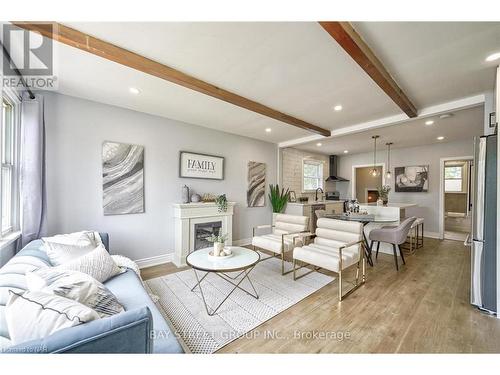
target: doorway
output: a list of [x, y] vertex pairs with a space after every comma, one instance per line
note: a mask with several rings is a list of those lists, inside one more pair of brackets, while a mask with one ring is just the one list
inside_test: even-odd
[[465, 242], [471, 230], [472, 212], [472, 185], [473, 177], [472, 157], [464, 157], [460, 158], [449, 158], [441, 159], [441, 177], [440, 175], [441, 187], [440, 212], [441, 218], [440, 222], [441, 238]]
[[378, 196], [378, 190], [384, 183], [385, 164], [377, 164], [375, 168], [379, 171], [378, 176], [374, 177], [369, 172], [373, 169], [373, 165], [369, 165], [353, 166], [353, 170], [352, 177], [353, 175], [352, 188], [352, 199], [357, 199], [361, 203], [376, 203]]

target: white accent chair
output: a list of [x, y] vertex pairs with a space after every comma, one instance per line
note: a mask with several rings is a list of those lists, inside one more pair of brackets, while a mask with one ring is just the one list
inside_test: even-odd
[[[339, 295], [338, 296], [340, 302], [360, 286], [365, 283], [366, 278], [365, 267], [365, 253], [363, 237], [363, 226], [360, 222], [339, 220], [324, 218], [317, 220], [317, 227], [315, 235], [310, 236], [315, 238], [312, 244], [295, 247], [293, 253], [294, 280], [301, 278], [316, 270], [323, 268], [338, 274]], [[357, 265], [356, 280], [353, 288], [344, 295], [342, 291], [342, 272], [353, 265]], [[313, 269], [304, 274], [297, 276], [297, 271], [308, 265], [314, 265]], [[362, 280], [360, 284], [359, 280], [359, 270], [362, 266]], [[298, 268], [296, 267], [299, 262], [306, 263]]]
[[[255, 251], [256, 247], [272, 252], [273, 255], [260, 260], [263, 261], [277, 256], [281, 256], [282, 266], [282, 276], [294, 271], [292, 270], [285, 272], [285, 266], [284, 253], [293, 250], [294, 244], [294, 240], [293, 235], [307, 232], [309, 225], [309, 217], [305, 216], [299, 216], [284, 214], [278, 214], [276, 216], [274, 225], [261, 225], [253, 228], [253, 232], [252, 245]], [[272, 229], [271, 234], [256, 235], [256, 231], [268, 228]]]

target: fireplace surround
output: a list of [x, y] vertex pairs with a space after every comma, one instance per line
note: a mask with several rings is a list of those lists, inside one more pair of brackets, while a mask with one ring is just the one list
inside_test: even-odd
[[212, 245], [205, 240], [213, 233], [227, 234], [227, 244], [232, 245], [232, 220], [235, 202], [228, 202], [227, 208], [227, 212], [219, 212], [215, 203], [196, 203], [174, 204], [175, 234], [175, 249], [173, 262], [178, 268], [186, 265], [186, 256], [191, 252]]

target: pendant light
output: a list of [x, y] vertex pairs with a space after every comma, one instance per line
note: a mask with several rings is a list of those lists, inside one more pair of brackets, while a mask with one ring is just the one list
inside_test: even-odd
[[391, 170], [390, 157], [390, 153], [391, 145], [394, 143], [390, 142], [386, 143], [386, 144], [388, 148], [388, 168], [386, 174], [386, 179], [391, 179], [392, 177]]
[[380, 173], [376, 166], [376, 152], [377, 140], [380, 136], [379, 135], [375, 135], [371, 137], [374, 141], [374, 155], [373, 168], [370, 170], [369, 174], [373, 177], [377, 177], [381, 174]]

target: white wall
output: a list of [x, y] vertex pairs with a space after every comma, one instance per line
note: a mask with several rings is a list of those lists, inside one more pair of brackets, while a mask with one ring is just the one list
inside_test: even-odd
[[[233, 224], [233, 240], [251, 238], [251, 229], [254, 225], [271, 223], [271, 209], [266, 195], [266, 208], [246, 208], [247, 161], [258, 161], [267, 163], [267, 184], [276, 183], [277, 145], [146, 114], [54, 93], [46, 93], [47, 180], [48, 200], [48, 231], [52, 234], [88, 229], [93, 229], [110, 233], [111, 253], [119, 253], [136, 260], [172, 253], [174, 248], [174, 225], [172, 204], [181, 200], [181, 186], [185, 184], [198, 193], [226, 193], [228, 200], [237, 202]], [[102, 205], [101, 148], [104, 140], [145, 145], [145, 214], [103, 216]], [[182, 179], [178, 177], [179, 153], [182, 150], [225, 156], [225, 179], [221, 181]]]
[[[472, 156], [473, 152], [473, 140], [468, 141], [449, 143], [444, 143], [408, 148], [396, 148], [391, 150], [391, 170], [394, 174], [394, 167], [418, 165], [429, 165], [429, 189], [427, 193], [394, 193], [394, 181], [390, 182], [386, 180], [385, 184], [391, 184], [392, 190], [389, 195], [389, 202], [406, 203], [416, 203], [419, 207], [407, 209], [406, 216], [414, 215], [425, 219], [425, 231], [432, 235], [436, 235], [439, 231], [439, 195], [440, 173], [440, 158], [448, 157], [467, 156]], [[352, 166], [368, 164], [373, 160], [373, 153], [364, 153], [339, 157], [338, 174], [352, 180]], [[337, 189], [345, 196], [351, 196], [351, 182], [337, 183]], [[386, 162], [386, 160], [379, 158], [379, 162]]]

